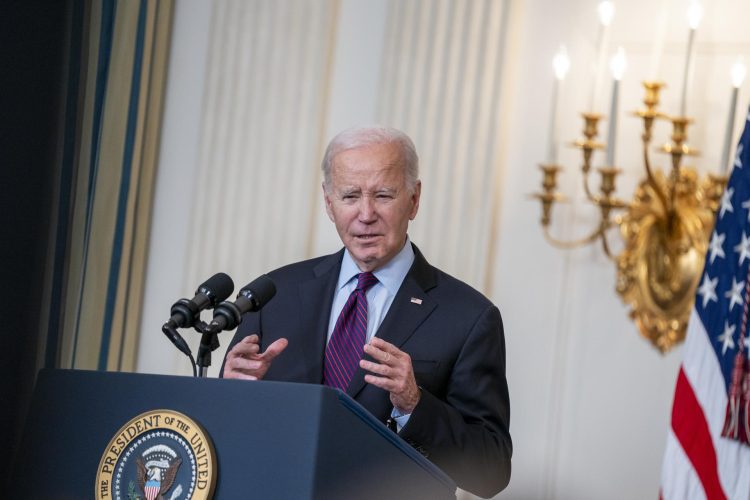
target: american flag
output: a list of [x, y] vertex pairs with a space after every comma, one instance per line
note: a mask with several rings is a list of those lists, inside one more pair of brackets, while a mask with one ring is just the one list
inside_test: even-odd
[[744, 130], [737, 149], [733, 170], [719, 208], [694, 306], [688, 327], [682, 364], [677, 379], [671, 421], [663, 463], [661, 483], [661, 497], [665, 499], [750, 499], [750, 447], [745, 427], [750, 416], [747, 406], [750, 401], [750, 364], [747, 359], [750, 348], [748, 321], [750, 289], [750, 130], [750, 113], [748, 113]]

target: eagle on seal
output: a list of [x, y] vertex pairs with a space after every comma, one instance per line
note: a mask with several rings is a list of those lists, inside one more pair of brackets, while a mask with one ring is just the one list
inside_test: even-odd
[[147, 469], [146, 465], [141, 457], [136, 458], [138, 487], [145, 493], [147, 500], [164, 500], [163, 496], [172, 486], [175, 480], [178, 469], [182, 462], [182, 458], [176, 458], [164, 472], [162, 478], [162, 469], [156, 466]]

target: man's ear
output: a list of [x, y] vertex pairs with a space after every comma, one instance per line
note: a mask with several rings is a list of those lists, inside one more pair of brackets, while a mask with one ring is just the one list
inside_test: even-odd
[[326, 187], [325, 182], [321, 185], [323, 193], [326, 212], [329, 218], [332, 222], [336, 222], [334, 220], [332, 208], [332, 201]]
[[416, 216], [418, 211], [420, 198], [421, 194], [421, 181], [417, 180], [414, 188], [414, 192], [411, 195], [412, 208], [409, 217], [410, 220], [414, 220]]

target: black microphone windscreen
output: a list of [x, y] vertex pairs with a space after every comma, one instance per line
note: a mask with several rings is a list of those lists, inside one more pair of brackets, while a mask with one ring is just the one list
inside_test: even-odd
[[240, 294], [246, 296], [249, 294], [256, 303], [256, 308], [260, 308], [273, 298], [276, 292], [276, 288], [274, 283], [271, 278], [264, 274], [259, 277], [241, 289]]
[[228, 298], [234, 289], [234, 284], [232, 279], [227, 274], [220, 272], [211, 277], [199, 286], [198, 290], [196, 290], [196, 294], [205, 292], [206, 291], [211, 292], [206, 294], [210, 297], [211, 305], [214, 306]]

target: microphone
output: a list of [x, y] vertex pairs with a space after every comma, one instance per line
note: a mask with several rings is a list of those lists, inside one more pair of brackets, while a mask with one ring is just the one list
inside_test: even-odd
[[225, 301], [215, 307], [213, 320], [206, 326], [205, 333], [212, 334], [225, 330], [230, 330], [236, 328], [242, 320], [242, 315], [248, 312], [256, 311], [262, 308], [268, 301], [272, 299], [276, 292], [276, 288], [272, 280], [266, 275], [262, 275], [241, 289], [237, 296], [235, 302], [231, 302]]
[[209, 307], [215, 307], [219, 302], [223, 301], [230, 295], [234, 288], [234, 284], [231, 278], [225, 273], [217, 273], [211, 277], [198, 287], [193, 298], [189, 300], [185, 298], [178, 300], [172, 307], [170, 311], [171, 316], [164, 326], [173, 329], [194, 326], [199, 317], [199, 312]]

